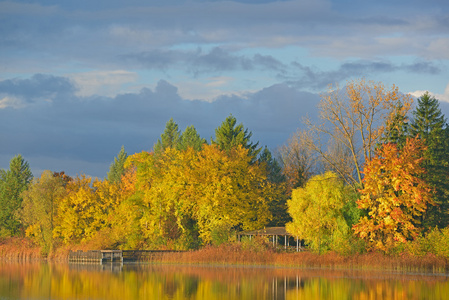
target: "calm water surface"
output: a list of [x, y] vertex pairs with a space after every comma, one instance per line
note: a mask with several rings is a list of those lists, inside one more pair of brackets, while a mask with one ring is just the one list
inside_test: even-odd
[[401, 275], [389, 273], [287, 269], [263, 268], [213, 267], [158, 265], [74, 265], [24, 264], [0, 263], [0, 299], [172, 299], [202, 299], [206, 300], [223, 299], [229, 300], [238, 299], [365, 299], [449, 299], [449, 288], [448, 275], [412, 274]]

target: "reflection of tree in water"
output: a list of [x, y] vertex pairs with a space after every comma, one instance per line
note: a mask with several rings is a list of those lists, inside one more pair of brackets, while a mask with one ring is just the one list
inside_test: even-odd
[[400, 275], [390, 273], [349, 271], [313, 270], [238, 267], [214, 267], [159, 265], [124, 265], [121, 271], [97, 267], [85, 268], [70, 268], [66, 265], [58, 265], [38, 264], [34, 265], [0, 264], [0, 294], [8, 299], [133, 299], [227, 299], [231, 300], [236, 299], [446, 299], [449, 292], [448, 276]]

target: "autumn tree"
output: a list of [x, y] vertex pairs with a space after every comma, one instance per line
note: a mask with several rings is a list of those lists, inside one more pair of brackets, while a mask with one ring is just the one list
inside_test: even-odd
[[116, 158], [114, 158], [114, 161], [110, 166], [109, 172], [107, 174], [107, 178], [110, 182], [115, 183], [121, 182], [120, 181], [122, 176], [123, 176], [124, 172], [124, 165], [127, 157], [127, 153], [125, 151], [124, 146], [122, 146], [120, 151]]
[[212, 144], [217, 145], [220, 150], [230, 151], [233, 148], [240, 145], [249, 150], [248, 154], [255, 159], [261, 150], [258, 146], [259, 142], [255, 143], [251, 142], [252, 132], [244, 128], [243, 124], [241, 123], [237, 125], [237, 120], [231, 113], [222, 123], [215, 131], [215, 139], [212, 140]]
[[410, 128], [410, 137], [418, 136], [426, 144], [426, 149], [423, 154], [424, 158], [423, 163], [426, 172], [421, 177], [434, 189], [433, 200], [437, 205], [429, 207], [425, 214], [422, 217], [424, 227], [432, 227], [436, 226], [443, 228], [449, 225], [449, 184], [447, 179], [449, 174], [449, 152], [448, 147], [449, 137], [447, 134], [447, 129], [446, 120], [439, 107], [438, 100], [433, 97], [427, 92], [418, 99], [418, 104], [413, 113], [413, 119]]
[[227, 237], [234, 229], [255, 229], [267, 225], [271, 217], [270, 208], [270, 201], [275, 198], [276, 191], [267, 179], [266, 165], [258, 162], [251, 162], [252, 158], [248, 154], [249, 150], [239, 145], [227, 151], [221, 150], [215, 145], [208, 145], [204, 144], [201, 151], [196, 151], [191, 147], [185, 150], [167, 148], [161, 155], [156, 158], [149, 152], [131, 156], [127, 161], [127, 165], [133, 166], [136, 171], [136, 197], [142, 202], [139, 225], [143, 238], [149, 247], [174, 247], [178, 249], [194, 248], [202, 244], [215, 242], [216, 232]]
[[342, 210], [348, 200], [345, 196], [346, 194], [346, 188], [343, 181], [334, 172], [326, 172], [325, 174], [313, 176], [304, 187], [293, 189], [291, 199], [287, 201], [288, 207], [288, 211], [292, 218], [292, 222], [286, 224], [286, 230], [291, 234], [305, 240], [309, 247], [317, 252], [325, 251], [331, 249], [334, 236], [340, 231], [343, 235], [347, 234], [349, 228], [345, 220]]
[[19, 233], [20, 225], [20, 220], [17, 211], [21, 207], [23, 198], [22, 197], [22, 192], [26, 190], [33, 177], [29, 165], [20, 154], [11, 159], [8, 171], [0, 170], [0, 225], [1, 235], [15, 235]]
[[425, 170], [421, 165], [423, 160], [422, 153], [426, 150], [422, 140], [408, 138], [403, 148], [399, 149], [397, 145], [392, 143], [384, 144], [377, 150], [377, 154], [364, 167], [364, 188], [360, 191], [361, 196], [358, 202], [359, 208], [368, 210], [368, 216], [361, 218], [359, 223], [353, 227], [356, 234], [367, 242], [371, 248], [389, 252], [397, 246], [415, 238], [419, 232], [419, 223], [418, 218], [426, 209], [431, 200], [430, 188], [421, 177]]
[[278, 151], [278, 155], [282, 168], [283, 175], [285, 176], [287, 187], [287, 194], [290, 195], [291, 191], [296, 188], [301, 187], [310, 179], [312, 175], [316, 173], [317, 165], [317, 160], [310, 148], [305, 143], [299, 134], [295, 134], [288, 140], [286, 144], [280, 147]]
[[399, 103], [403, 106], [400, 114], [405, 114], [410, 108], [412, 101], [409, 96], [400, 94], [397, 87], [393, 86], [391, 89], [387, 90], [382, 83], [368, 82], [364, 80], [347, 82], [345, 90], [330, 86], [328, 92], [322, 96], [319, 106], [319, 116], [322, 122], [317, 124], [308, 119], [304, 120], [309, 129], [302, 133], [301, 137], [308, 148], [319, 156], [323, 164], [326, 168], [335, 172], [356, 190], [363, 185], [362, 180], [363, 165], [374, 157], [375, 148], [379, 143], [386, 126], [396, 114]]
[[19, 214], [23, 224], [26, 228], [26, 234], [34, 239], [42, 248], [42, 253], [48, 253], [51, 251], [53, 244], [53, 234], [58, 202], [66, 193], [65, 187], [65, 182], [62, 176], [56, 176], [49, 170], [43, 172], [39, 178], [35, 178], [29, 186], [29, 188], [22, 193], [23, 199], [22, 207]]
[[194, 216], [198, 223], [200, 238], [206, 243], [211, 241], [213, 231], [221, 228], [248, 230], [261, 228], [268, 224], [271, 214], [269, 208], [270, 201], [275, 197], [271, 184], [267, 179], [266, 169], [258, 163], [252, 163], [252, 157], [248, 154], [251, 150], [244, 148], [241, 144], [228, 151], [220, 150], [216, 145], [206, 146], [198, 153], [198, 157], [195, 161], [193, 174], [194, 182], [198, 184], [195, 190], [196, 194], [193, 199], [197, 199], [196, 209], [194, 209]]
[[91, 178], [83, 176], [78, 176], [66, 186], [67, 194], [61, 199], [59, 204], [54, 232], [55, 236], [62, 239], [65, 243], [72, 242], [85, 242], [94, 237], [99, 231], [111, 229], [111, 216], [118, 205], [119, 199], [118, 186], [106, 180], [102, 181], [97, 179], [93, 180]]

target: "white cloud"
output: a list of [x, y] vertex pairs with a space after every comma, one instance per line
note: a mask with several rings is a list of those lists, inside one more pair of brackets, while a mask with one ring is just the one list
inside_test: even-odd
[[203, 79], [191, 80], [187, 80], [176, 82], [176, 86], [178, 87], [178, 91], [180, 96], [185, 99], [196, 100], [202, 100], [208, 102], [212, 102], [220, 96], [233, 95], [245, 98], [245, 94], [256, 92], [253, 90], [242, 90], [240, 91], [233, 89], [231, 93], [230, 88], [233, 87], [234, 83], [236, 79], [232, 77], [222, 76], [218, 76], [214, 77], [210, 77]]
[[8, 107], [15, 108], [15, 109], [24, 107], [24, 103], [22, 102], [20, 98], [11, 96], [6, 96], [2, 98], [0, 98], [0, 109], [3, 109]]
[[441, 101], [448, 102], [449, 102], [449, 82], [445, 89], [443, 94], [436, 94], [435, 97]]
[[136, 73], [120, 70], [116, 70], [114, 71], [96, 71], [80, 73], [76, 73], [68, 75], [77, 85], [79, 89], [76, 95], [81, 97], [85, 97], [94, 95], [98, 95], [111, 97], [115, 96], [119, 93], [127, 92], [125, 89], [125, 84], [134, 82], [138, 79], [138, 75]]
[[[444, 94], [439, 94], [429, 91], [428, 90], [429, 94], [434, 97], [440, 101], [449, 103], [449, 83], [448, 83], [443, 93]], [[409, 93], [413, 96], [417, 98], [421, 97], [423, 94], [427, 92], [427, 91], [419, 90], [412, 92]]]

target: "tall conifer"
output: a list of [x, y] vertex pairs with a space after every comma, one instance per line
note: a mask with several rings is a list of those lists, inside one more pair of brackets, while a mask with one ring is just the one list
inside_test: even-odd
[[160, 139], [159, 138], [156, 144], [155, 143], [154, 150], [155, 154], [159, 154], [161, 153], [167, 148], [179, 149], [181, 138], [181, 133], [178, 127], [178, 124], [173, 121], [172, 117], [166, 124], [165, 130], [164, 131]]
[[244, 129], [243, 123], [236, 125], [237, 121], [235, 117], [231, 113], [223, 122], [220, 127], [215, 130], [215, 140], [212, 140], [212, 144], [216, 144], [222, 150], [228, 151], [237, 145], [241, 145], [245, 148], [249, 150], [249, 155], [255, 159], [261, 150], [261, 148], [258, 148], [258, 142], [254, 144], [250, 140], [252, 136], [252, 132], [248, 131], [248, 129]]
[[117, 157], [115, 159], [114, 157], [114, 162], [110, 165], [110, 169], [108, 173], [107, 174], [107, 179], [111, 182], [116, 183], [120, 182], [121, 178], [124, 173], [124, 165], [127, 157], [127, 153], [125, 151], [124, 146], [122, 146], [120, 151]]
[[423, 165], [426, 171], [424, 178], [427, 183], [434, 189], [434, 195], [433, 200], [436, 205], [428, 208], [426, 213], [423, 217], [422, 222], [424, 227], [432, 227], [437, 226], [441, 228], [449, 225], [449, 187], [447, 179], [449, 174], [449, 150], [446, 146], [448, 142], [447, 127], [445, 118], [440, 109], [438, 100], [433, 97], [427, 92], [418, 99], [418, 105], [413, 113], [413, 121], [410, 128], [410, 134], [412, 137], [417, 136], [423, 140], [427, 148], [424, 154], [424, 160]]
[[0, 176], [0, 227], [2, 235], [17, 235], [21, 226], [20, 221], [17, 215], [17, 211], [21, 207], [23, 199], [21, 193], [26, 190], [33, 177], [29, 165], [20, 154], [11, 159], [10, 164], [10, 169], [7, 171], [1, 169]]

